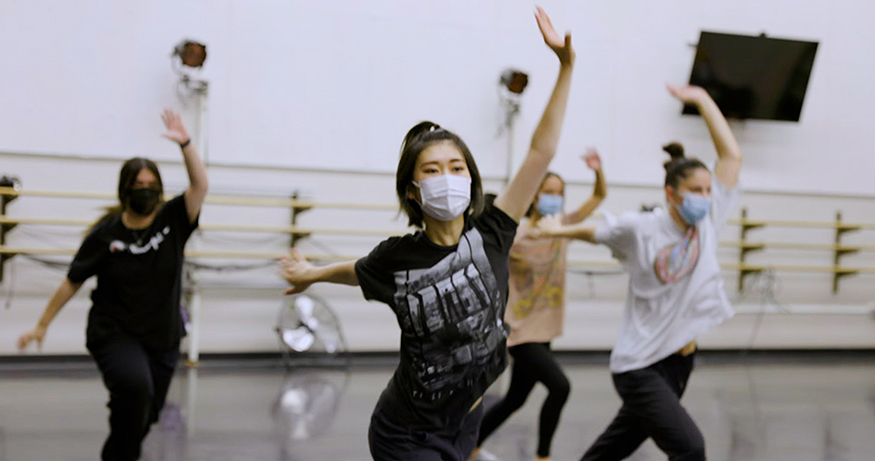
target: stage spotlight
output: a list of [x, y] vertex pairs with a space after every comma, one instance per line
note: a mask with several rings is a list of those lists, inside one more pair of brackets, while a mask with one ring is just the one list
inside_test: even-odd
[[500, 83], [511, 93], [517, 95], [521, 95], [527, 86], [528, 80], [528, 75], [521, 71], [514, 69], [507, 69], [501, 74]]
[[184, 40], [177, 45], [174, 49], [173, 56], [179, 57], [183, 65], [193, 68], [199, 68], [203, 66], [207, 56], [206, 49], [206, 45], [190, 40]]
[[0, 187], [7, 187], [11, 188], [16, 192], [21, 190], [21, 182], [19, 178], [15, 176], [9, 176], [3, 175], [5, 176], [0, 177]]

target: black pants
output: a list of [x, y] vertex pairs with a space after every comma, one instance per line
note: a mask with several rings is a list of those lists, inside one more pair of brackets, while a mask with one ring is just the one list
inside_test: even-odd
[[695, 353], [686, 357], [676, 354], [646, 368], [613, 375], [614, 386], [623, 400], [623, 405], [610, 425], [583, 456], [582, 461], [623, 460], [631, 454], [650, 436], [660, 449], [667, 454], [672, 461], [705, 461], [704, 440], [700, 431], [680, 402], [693, 367]]
[[89, 346], [89, 350], [96, 361], [104, 382], [110, 394], [108, 406], [110, 410], [109, 424], [110, 432], [100, 456], [103, 461], [133, 461], [139, 459], [141, 451], [141, 444], [149, 431], [150, 425], [158, 420], [159, 413], [163, 406], [179, 355], [178, 349], [160, 353], [146, 350], [136, 339], [125, 337], [118, 337]]
[[561, 412], [570, 394], [570, 383], [551, 352], [549, 343], [527, 343], [510, 347], [509, 351], [514, 359], [512, 370], [511, 381], [507, 395], [499, 402], [491, 407], [484, 416], [480, 431], [478, 446], [502, 424], [513, 413], [523, 405], [536, 383], [540, 381], [547, 387], [549, 393], [541, 409], [539, 423], [539, 438], [537, 455], [541, 457], [549, 457], [552, 440], [560, 418]]
[[368, 435], [370, 452], [375, 461], [466, 461], [475, 447], [478, 430], [483, 414], [482, 403], [466, 415], [458, 431], [443, 434], [414, 431], [394, 424], [388, 420], [378, 406], [372, 416]]

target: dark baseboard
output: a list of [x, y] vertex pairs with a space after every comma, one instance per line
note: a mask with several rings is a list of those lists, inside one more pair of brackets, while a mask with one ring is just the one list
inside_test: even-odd
[[[287, 357], [278, 352], [214, 353], [201, 354], [197, 368], [207, 371], [236, 371], [296, 368], [330, 368], [337, 367], [359, 369], [395, 367], [399, 359], [398, 351], [364, 351], [338, 354], [305, 353]], [[830, 364], [875, 363], [875, 349], [762, 349], [754, 350], [720, 349], [716, 350], [701, 350], [697, 352], [697, 359], [700, 365], [771, 364]], [[91, 357], [87, 355], [35, 355], [0, 356], [0, 373], [7, 376], [11, 373], [22, 372], [29, 374], [45, 372], [50, 374], [67, 373], [93, 374], [98, 371]], [[578, 351], [560, 350], [554, 352], [560, 362], [567, 364], [608, 366], [610, 351]]]

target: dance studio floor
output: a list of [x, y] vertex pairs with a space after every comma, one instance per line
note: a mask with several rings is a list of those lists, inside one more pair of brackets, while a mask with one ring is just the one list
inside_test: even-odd
[[[366, 435], [370, 413], [393, 368], [387, 364], [356, 365], [348, 371], [305, 369], [287, 373], [274, 361], [204, 363], [198, 371], [182, 369], [174, 381], [166, 410], [145, 443], [144, 461], [369, 460]], [[875, 461], [875, 359], [840, 354], [801, 361], [798, 356], [744, 359], [701, 356], [684, 402], [705, 435], [709, 460], [792, 461]], [[0, 461], [96, 460], [106, 429], [106, 393], [94, 368], [85, 364], [45, 372], [48, 365], [23, 369], [20, 364], [4, 370], [0, 365]], [[603, 359], [583, 361], [565, 359], [573, 391], [554, 442], [553, 460], [576, 460], [610, 420], [619, 404]], [[537, 412], [545, 392], [538, 387], [522, 410], [513, 416], [487, 443], [485, 448], [505, 461], [533, 460]], [[638, 461], [666, 459], [649, 441], [629, 459]]]

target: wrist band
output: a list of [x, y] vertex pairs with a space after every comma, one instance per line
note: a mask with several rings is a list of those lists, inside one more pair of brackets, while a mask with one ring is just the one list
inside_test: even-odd
[[191, 143], [191, 138], [190, 138], [184, 142], [179, 144], [180, 148], [183, 149]]

